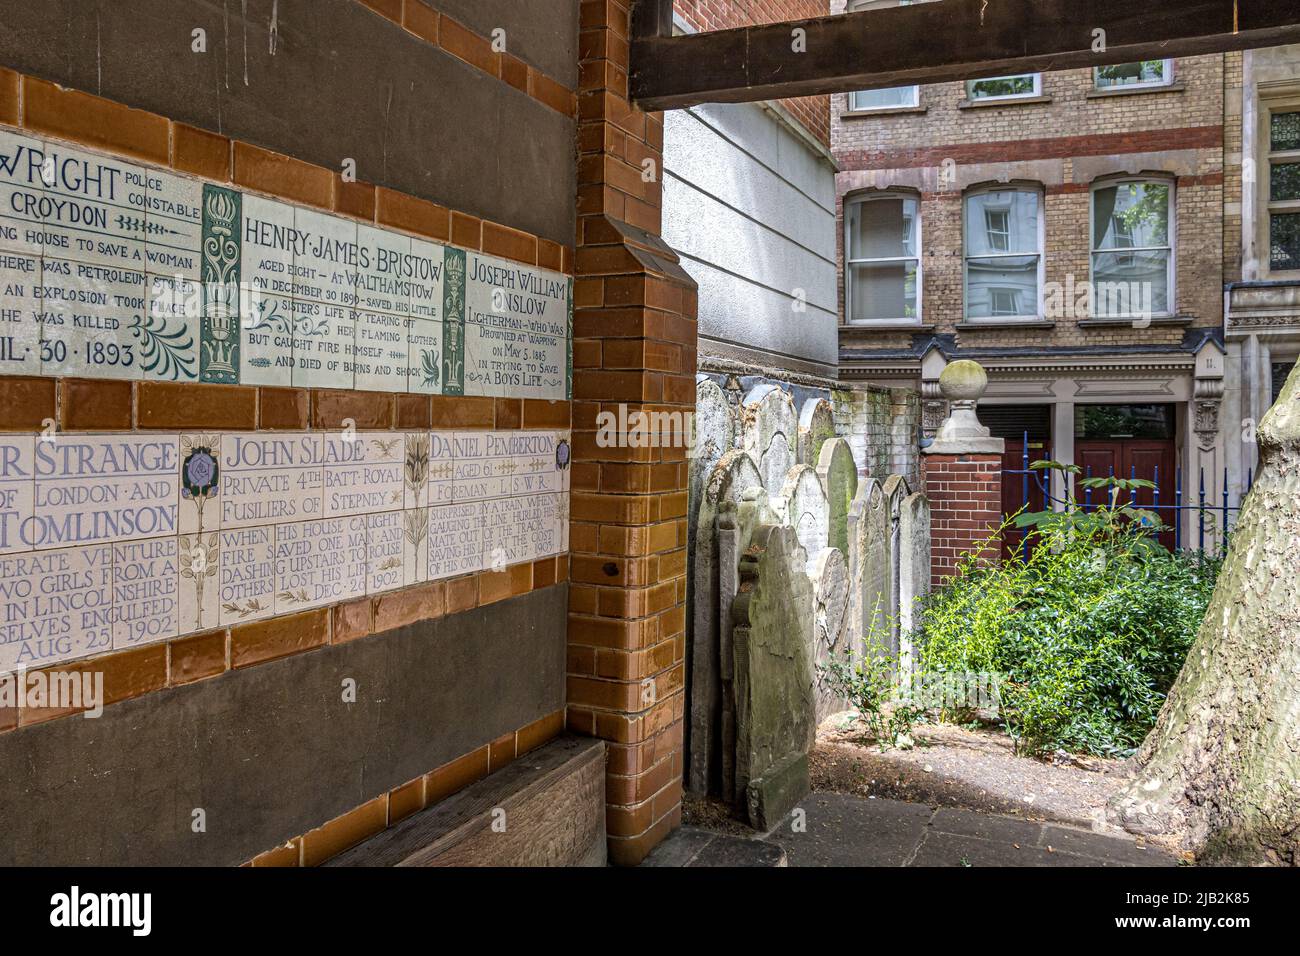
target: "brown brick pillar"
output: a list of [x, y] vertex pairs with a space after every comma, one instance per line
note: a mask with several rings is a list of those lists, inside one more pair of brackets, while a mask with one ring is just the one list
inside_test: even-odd
[[655, 429], [653, 442], [636, 432], [639, 414], [670, 414], [659, 423], [682, 422], [693, 411], [696, 362], [696, 287], [661, 238], [663, 115], [643, 113], [627, 100], [630, 0], [583, 0], [581, 7], [578, 207], [574, 334], [574, 454], [571, 515], [571, 577], [568, 646], [568, 727], [608, 740], [607, 827], [611, 862], [635, 865], [680, 822], [685, 668], [687, 466], [685, 445]]
[[[1002, 459], [999, 454], [923, 454], [925, 491], [931, 507], [931, 585], [936, 588], [953, 577], [963, 555], [974, 550], [1000, 526], [1002, 512], [1001, 493]], [[983, 559], [993, 562], [1000, 561], [1000, 547], [985, 552]]]

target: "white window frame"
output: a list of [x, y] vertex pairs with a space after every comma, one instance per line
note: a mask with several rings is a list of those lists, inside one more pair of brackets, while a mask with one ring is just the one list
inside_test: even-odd
[[[1044, 310], [1045, 260], [1045, 227], [1046, 223], [1045, 192], [1040, 185], [1000, 183], [968, 190], [962, 197], [962, 219], [961, 224], [963, 267], [963, 321], [972, 324], [1016, 324], [1042, 321]], [[1036, 301], [1034, 314], [1011, 316], [970, 316], [969, 266], [972, 259], [996, 259], [1028, 256], [1032, 253], [1006, 252], [971, 255], [967, 246], [967, 220], [969, 216], [970, 200], [977, 196], [996, 192], [1017, 192], [1032, 193], [1038, 195], [1038, 206], [1036, 252], [1032, 254], [1037, 256]]]
[[[973, 80], [967, 80], [965, 87], [967, 101], [983, 103], [1005, 101], [1011, 101], [1042, 97], [1042, 73], [1023, 73], [1021, 74], [1011, 74], [994, 77], [984, 77]], [[1011, 94], [977, 96], [974, 92], [974, 85], [981, 82], [1004, 79], [1011, 79], [1023, 76], [1033, 76], [1033, 87], [1031, 91]]]
[[[1167, 311], [1152, 313], [1152, 317], [1168, 318], [1176, 313], [1177, 293], [1177, 193], [1175, 180], [1171, 177], [1147, 176], [1128, 176], [1124, 177], [1100, 179], [1094, 182], [1089, 190], [1089, 274], [1090, 288], [1095, 292], [1097, 287], [1094, 272], [1094, 257], [1099, 254], [1122, 254], [1128, 252], [1161, 251], [1168, 250], [1167, 271]], [[1096, 236], [1095, 205], [1097, 192], [1104, 189], [1121, 187], [1130, 184], [1153, 184], [1168, 187], [1167, 236], [1167, 246], [1156, 246], [1130, 247], [1101, 250], [1094, 246]], [[1094, 294], [1092, 298], [1092, 317], [1100, 319], [1131, 320], [1140, 317], [1134, 314], [1122, 315], [1099, 315], [1096, 311], [1098, 297]]]
[[1174, 81], [1174, 60], [1166, 57], [1163, 61], [1163, 78], [1157, 81], [1150, 81], [1121, 85], [1103, 86], [1098, 83], [1100, 67], [1093, 67], [1093, 89], [1100, 92], [1114, 92], [1145, 89], [1156, 89], [1172, 85]]
[[[845, 324], [866, 327], [877, 327], [897, 325], [913, 326], [922, 324], [923, 306], [923, 259], [922, 255], [923, 229], [920, 195], [911, 191], [899, 189], [856, 193], [846, 196], [844, 202], [844, 273], [845, 295]], [[915, 254], [911, 256], [851, 259], [850, 206], [876, 201], [899, 198], [913, 200], [916, 209], [915, 222], [916, 235]], [[873, 319], [853, 319], [853, 266], [880, 263], [908, 262], [914, 259], [916, 263], [916, 316]]]
[[[909, 86], [892, 87], [888, 89], [910, 90], [909, 103], [891, 106], [877, 106], [859, 107], [856, 103], [856, 99], [860, 92], [870, 91], [853, 91], [849, 93], [848, 104], [850, 113], [885, 113], [901, 110], [919, 109], [919, 85]], [[852, 13], [868, 10], [910, 5], [918, 0], [849, 0], [845, 13]]]
[[1263, 227], [1263, 264], [1269, 275], [1288, 277], [1300, 275], [1300, 269], [1282, 269], [1274, 267], [1272, 259], [1272, 220], [1274, 215], [1291, 214], [1300, 214], [1300, 200], [1274, 200], [1272, 196], [1272, 169], [1275, 164], [1300, 163], [1300, 150], [1273, 150], [1272, 145], [1272, 121], [1273, 115], [1300, 112], [1300, 102], [1267, 104], [1264, 120], [1264, 168], [1260, 184], [1264, 206]]

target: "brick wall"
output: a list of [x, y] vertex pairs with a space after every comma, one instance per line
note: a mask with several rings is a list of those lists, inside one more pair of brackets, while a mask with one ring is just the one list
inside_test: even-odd
[[[937, 588], [955, 575], [962, 555], [976, 550], [1001, 525], [1001, 457], [996, 455], [935, 455], [922, 455], [926, 494], [931, 506], [931, 585]], [[1001, 544], [994, 542], [993, 548], [981, 554], [982, 560], [997, 561]]]
[[[675, 12], [697, 31], [720, 30], [742, 26], [781, 22], [823, 16], [828, 13], [826, 0], [674, 0]], [[780, 101], [814, 136], [827, 146], [831, 144], [829, 102], [828, 96], [813, 96]]]
[[[1042, 101], [968, 107], [963, 83], [936, 84], [920, 88], [918, 108], [887, 115], [846, 115], [848, 94], [832, 96], [832, 150], [842, 168], [836, 180], [839, 199], [840, 305], [843, 317], [843, 201], [846, 195], [881, 188], [900, 188], [920, 196], [922, 239], [922, 322], [955, 336], [963, 347], [1112, 346], [1179, 343], [1184, 332], [1182, 326], [1078, 326], [1079, 316], [1056, 316], [1053, 328], [957, 328], [964, 311], [962, 212], [964, 192], [975, 185], [1011, 181], [1040, 185], [1044, 192], [1046, 283], [1084, 282], [1089, 276], [1089, 186], [1098, 178], [1113, 174], [1171, 173], [1176, 187], [1176, 312], [1194, 327], [1216, 327], [1222, 322], [1222, 263], [1232, 255], [1224, 242], [1224, 152], [1225, 56], [1211, 55], [1177, 59], [1171, 89], [1109, 96], [1094, 96], [1091, 69], [1042, 73]], [[870, 332], [859, 326], [852, 340], [872, 349], [907, 344], [897, 332]], [[955, 172], [955, 183], [939, 181], [946, 161]], [[832, 12], [843, 10], [844, 0], [834, 0]]]

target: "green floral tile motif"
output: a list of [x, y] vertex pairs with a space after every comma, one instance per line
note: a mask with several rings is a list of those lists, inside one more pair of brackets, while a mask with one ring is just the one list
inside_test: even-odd
[[443, 310], [444, 319], [443, 364], [443, 395], [464, 395], [465, 353], [465, 334], [464, 330], [466, 309], [466, 254], [464, 250], [448, 247], [445, 254], [445, 280]]
[[234, 384], [239, 383], [241, 244], [239, 229], [242, 217], [242, 195], [236, 191], [206, 183], [203, 190], [201, 263], [203, 290], [203, 309], [201, 355], [201, 381]]

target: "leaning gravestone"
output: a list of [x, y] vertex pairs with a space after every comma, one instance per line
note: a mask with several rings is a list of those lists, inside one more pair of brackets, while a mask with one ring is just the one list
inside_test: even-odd
[[795, 531], [801, 545], [811, 559], [827, 546], [828, 516], [828, 506], [824, 488], [816, 472], [807, 465], [795, 465], [788, 473], [780, 492], [780, 503], [777, 507], [778, 513]]
[[901, 507], [899, 536], [900, 540], [899, 589], [900, 669], [910, 674], [913, 663], [912, 635], [919, 624], [920, 603], [928, 596], [930, 585], [930, 510], [928, 500], [923, 493], [914, 493], [905, 498]]
[[812, 586], [806, 574], [807, 557], [791, 527], [766, 525], [758, 528], [740, 566], [741, 587], [733, 606], [737, 730], [736, 775], [738, 793], [744, 793], [751, 825], [765, 831], [781, 820], [809, 790], [808, 756], [816, 729], [812, 647], [813, 615], [807, 612], [813, 605]]
[[717, 549], [716, 519], [724, 502], [737, 503], [748, 489], [762, 489], [762, 478], [753, 460], [743, 451], [734, 449], [723, 455], [704, 483], [699, 506], [695, 539], [695, 571], [691, 661], [691, 729], [688, 784], [694, 792], [708, 793], [719, 772], [717, 748], [720, 708], [719, 674], [718, 583], [719, 567]]
[[788, 471], [795, 463], [795, 442], [797, 434], [797, 423], [790, 394], [777, 387], [769, 384], [756, 386], [746, 395], [741, 407], [742, 448], [755, 460], [763, 479], [763, 486], [773, 493], [780, 489]]
[[833, 438], [822, 444], [817, 465], [817, 472], [825, 489], [828, 505], [828, 545], [840, 550], [847, 556], [849, 551], [848, 538], [848, 515], [859, 484], [857, 467], [848, 442], [841, 438]]
[[834, 411], [832, 405], [825, 398], [813, 398], [806, 401], [801, 409], [798, 426], [797, 449], [797, 459], [799, 463], [817, 467], [823, 443], [835, 437]]
[[843, 658], [845, 654], [848, 614], [849, 584], [848, 569], [844, 554], [836, 548], [826, 548], [817, 555], [811, 564], [815, 606], [814, 633], [814, 674], [816, 682], [816, 721], [820, 724], [828, 715], [848, 709], [848, 702], [831, 690], [826, 667], [832, 658]]

